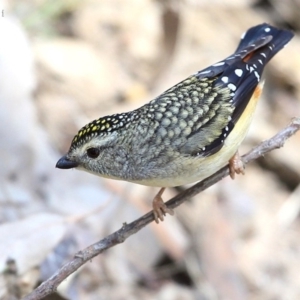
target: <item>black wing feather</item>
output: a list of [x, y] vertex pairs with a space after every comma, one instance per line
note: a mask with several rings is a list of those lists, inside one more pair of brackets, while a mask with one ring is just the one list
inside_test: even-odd
[[224, 60], [217, 63], [197, 73], [196, 76], [199, 80], [217, 78], [213, 83], [221, 88], [229, 88], [231, 97], [230, 101], [235, 108], [232, 115], [232, 119], [227, 123], [226, 130], [223, 128], [221, 135], [209, 145], [208, 144], [202, 152], [201, 151], [196, 155], [208, 156], [214, 154], [223, 146], [224, 140], [224, 131], [227, 137], [241, 116], [248, 104], [261, 78], [264, 68], [268, 62], [275, 54], [281, 50], [284, 46], [294, 35], [291, 31], [278, 29], [265, 23], [251, 28], [245, 33], [240, 42], [235, 53]]

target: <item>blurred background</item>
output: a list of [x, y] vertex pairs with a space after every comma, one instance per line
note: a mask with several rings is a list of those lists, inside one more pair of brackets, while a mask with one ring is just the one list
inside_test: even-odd
[[[243, 32], [250, 27], [265, 22], [295, 31], [296, 36], [269, 64], [265, 72], [266, 84], [249, 133], [240, 150], [241, 155], [288, 125], [293, 117], [300, 115], [300, 0], [209, 0], [97, 0], [78, 1], [40, 0], [18, 1], [0, 1], [0, 165], [0, 299], [18, 299], [32, 290], [36, 285], [50, 276], [68, 259], [81, 249], [101, 239], [121, 227], [123, 222], [131, 222], [151, 209], [151, 202], [158, 189], [122, 182], [104, 179], [74, 170], [63, 171], [55, 168], [56, 162], [68, 149], [73, 136], [87, 122], [105, 115], [134, 109], [149, 101], [179, 81], [233, 53]], [[192, 299], [300, 299], [300, 161], [299, 157], [300, 137], [299, 133], [287, 142], [285, 146], [248, 165], [245, 176], [239, 176], [233, 181], [227, 178], [175, 209], [176, 215], [157, 225], [151, 224], [121, 244], [107, 251], [83, 267], [60, 285], [59, 292], [46, 299], [107, 299], [112, 300], [135, 299], [187, 300]], [[180, 188], [165, 191], [164, 200], [176, 195]], [[4, 272], [10, 267], [17, 272]]]

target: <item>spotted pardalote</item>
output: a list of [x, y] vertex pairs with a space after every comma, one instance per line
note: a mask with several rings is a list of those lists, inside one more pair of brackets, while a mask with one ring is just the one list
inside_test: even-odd
[[235, 52], [224, 60], [220, 61], [205, 69], [198, 72], [172, 87], [147, 104], [133, 111], [102, 117], [84, 126], [73, 139], [68, 153], [57, 162], [57, 167], [63, 169], [77, 168], [104, 177], [126, 181], [163, 188], [154, 199], [153, 206], [156, 221], [163, 220], [163, 214], [173, 212], [166, 207], [161, 198], [164, 188], [187, 184], [204, 179], [228, 164], [232, 178], [237, 173], [243, 173], [243, 166], [237, 151], [247, 132], [258, 100], [262, 90], [261, 76], [264, 68], [271, 58], [291, 40], [293, 33], [287, 30], [278, 29], [268, 24], [262, 24], [251, 28], [242, 35], [241, 40]]

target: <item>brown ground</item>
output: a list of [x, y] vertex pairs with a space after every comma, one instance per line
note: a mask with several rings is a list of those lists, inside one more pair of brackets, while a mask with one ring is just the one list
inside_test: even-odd
[[[0, 263], [3, 268], [8, 255], [15, 260], [22, 280], [30, 286], [40, 279], [48, 278], [66, 260], [80, 249], [104, 237], [121, 226], [124, 221], [129, 222], [150, 210], [150, 201], [157, 189], [116, 181], [100, 179], [81, 172], [55, 170], [54, 166], [59, 156], [67, 151], [74, 133], [87, 122], [104, 115], [131, 110], [147, 102], [169, 87], [193, 73], [231, 54], [238, 42], [241, 33], [251, 26], [264, 22], [293, 29], [296, 35], [290, 44], [272, 60], [265, 73], [266, 82], [264, 91], [250, 131], [240, 150], [242, 155], [261, 141], [270, 137], [290, 122], [294, 116], [300, 116], [300, 0], [243, 1], [191, 0], [174, 1], [134, 0], [64, 1], [32, 0], [23, 2], [10, 1], [5, 13], [10, 12], [20, 20], [27, 33], [34, 58], [36, 87], [26, 100], [17, 81], [7, 90], [20, 93], [22, 107], [14, 102], [14, 96], [5, 96], [11, 108], [6, 104], [2, 111], [10, 134], [0, 140], [0, 144], [8, 149], [2, 156], [2, 184], [0, 188], [1, 221], [0, 228]], [[300, 137], [299, 132], [284, 147], [247, 166], [246, 176], [238, 176], [234, 182], [228, 178], [176, 209], [176, 216], [159, 225], [152, 224], [125, 242], [96, 258], [63, 284], [60, 294], [69, 299], [105, 299], [109, 300], [138, 299], [227, 299], [251, 299], [255, 300], [300, 299], [300, 161], [299, 157]], [[176, 189], [169, 189], [164, 195], [165, 200], [176, 194]], [[0, 299], [6, 293], [4, 284], [0, 288]], [[23, 66], [16, 64], [12, 69], [20, 71]], [[7, 78], [10, 74], [3, 72], [2, 78]], [[18, 55], [25, 55], [21, 48]], [[28, 80], [23, 76], [20, 82]]]

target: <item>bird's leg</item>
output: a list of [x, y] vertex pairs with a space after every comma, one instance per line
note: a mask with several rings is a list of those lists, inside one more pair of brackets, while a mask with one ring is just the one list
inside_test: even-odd
[[234, 155], [229, 161], [229, 166], [230, 176], [233, 180], [235, 178], [235, 174], [245, 174], [244, 169], [244, 164], [240, 156], [238, 150]]
[[171, 215], [175, 215], [174, 214], [173, 210], [167, 207], [163, 201], [161, 197], [165, 189], [166, 188], [161, 188], [157, 195], [154, 198], [152, 203], [154, 214], [154, 218], [156, 223], [159, 223], [159, 220], [164, 221], [164, 217], [166, 214], [167, 213]]

